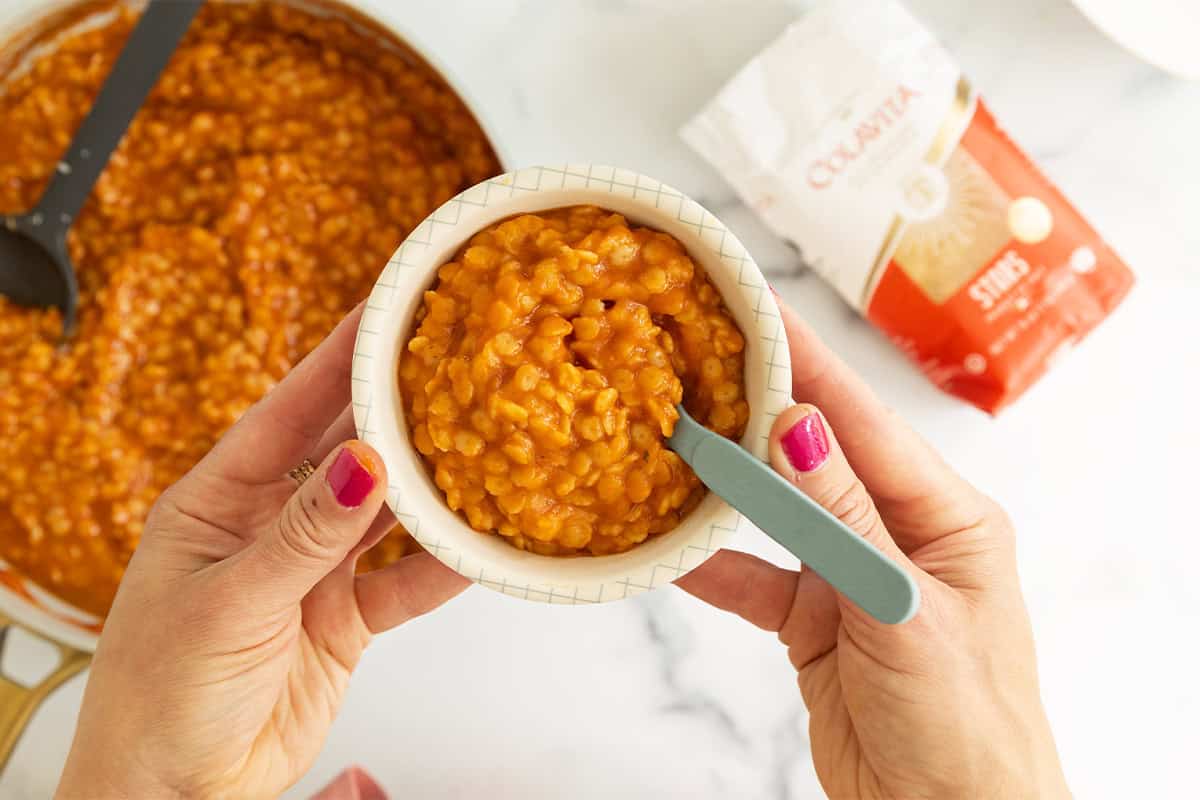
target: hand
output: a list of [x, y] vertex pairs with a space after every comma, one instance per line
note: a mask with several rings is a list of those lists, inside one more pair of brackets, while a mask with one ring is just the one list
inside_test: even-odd
[[[275, 797], [307, 770], [323, 743], [353, 669], [372, 635], [433, 609], [461, 591], [468, 583], [425, 552], [410, 556], [382, 570], [355, 576], [355, 559], [395, 524], [389, 512], [381, 509], [386, 480], [383, 462], [367, 444], [343, 440], [354, 434], [349, 408], [349, 370], [359, 313], [354, 312], [260, 404], [249, 411], [190, 473], [164, 493], [154, 506], [106, 622], [92, 668], [73, 745], [58, 792], [58, 797]], [[321, 465], [300, 487], [285, 474], [307, 457]]]
[[785, 570], [743, 553], [723, 551], [678, 582], [684, 590], [777, 634], [787, 647], [809, 715], [814, 769], [831, 798], [1016, 797], [1069, 797], [1039, 693], [1032, 635], [1016, 572], [1013, 530], [1002, 509], [953, 472], [918, 436], [880, 403], [867, 386], [828, 350], [789, 308], [780, 303], [791, 353], [795, 399], [803, 402], [780, 415], [770, 435], [770, 461], [776, 470], [909, 571], [920, 587], [923, 604], [914, 620], [896, 627], [878, 623], [837, 593], [814, 572]]

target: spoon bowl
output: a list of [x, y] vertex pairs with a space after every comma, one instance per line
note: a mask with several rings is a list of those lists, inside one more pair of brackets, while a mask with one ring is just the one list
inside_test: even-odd
[[[6, 218], [0, 226], [0, 294], [17, 305], [33, 307], [57, 307], [62, 313], [64, 335], [69, 335], [73, 328], [77, 296], [74, 272], [65, 251], [65, 246], [50, 247], [29, 229], [35, 227], [27, 217]], [[55, 255], [54, 250], [62, 251]]]

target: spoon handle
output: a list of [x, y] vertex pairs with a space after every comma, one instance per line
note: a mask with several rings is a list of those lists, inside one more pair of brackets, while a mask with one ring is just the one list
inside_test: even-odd
[[901, 567], [762, 462], [735, 443], [708, 430], [680, 409], [681, 417], [668, 443], [694, 470], [703, 483], [866, 612], [883, 623], [896, 624], [912, 619], [920, 605], [919, 590], [914, 580]]
[[52, 229], [63, 235], [79, 211], [133, 118], [169, 60], [204, 0], [151, 0], [141, 15], [98, 94], [90, 111], [80, 125], [35, 209]]

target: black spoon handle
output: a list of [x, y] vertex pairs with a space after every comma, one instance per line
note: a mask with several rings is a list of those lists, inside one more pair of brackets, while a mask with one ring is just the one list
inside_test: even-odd
[[137, 22], [87, 116], [80, 125], [35, 209], [49, 225], [64, 233], [79, 211], [133, 118], [169, 60], [204, 0], [151, 0]]

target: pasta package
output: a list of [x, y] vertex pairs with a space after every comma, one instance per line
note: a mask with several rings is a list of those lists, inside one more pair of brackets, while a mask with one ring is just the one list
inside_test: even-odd
[[1132, 286], [1133, 276], [1124, 263], [1000, 128], [975, 89], [935, 38], [895, 0], [829, 0], [810, 11], [744, 67], [680, 133], [685, 140], [720, 171], [772, 230], [799, 248], [806, 262], [901, 349], [942, 389], [992, 414], [1017, 398], [1058, 358], [1111, 312]]

